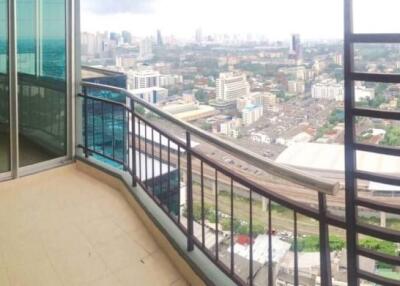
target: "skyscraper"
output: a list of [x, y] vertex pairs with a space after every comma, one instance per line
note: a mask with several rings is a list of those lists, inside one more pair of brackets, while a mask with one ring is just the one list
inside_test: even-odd
[[202, 30], [201, 28], [198, 28], [195, 33], [195, 39], [196, 43], [197, 43], [201, 44], [203, 39]]
[[139, 46], [139, 60], [149, 60], [153, 58], [153, 50], [152, 52], [153, 44], [152, 39], [149, 37], [142, 39]]
[[125, 44], [131, 44], [132, 42], [132, 34], [128, 31], [122, 31], [122, 35], [123, 41]]
[[163, 46], [163, 40], [162, 35], [160, 30], [157, 30], [157, 46]]
[[302, 58], [302, 51], [300, 35], [298, 34], [293, 34], [291, 40], [290, 52], [289, 54], [290, 58], [297, 60], [301, 60]]

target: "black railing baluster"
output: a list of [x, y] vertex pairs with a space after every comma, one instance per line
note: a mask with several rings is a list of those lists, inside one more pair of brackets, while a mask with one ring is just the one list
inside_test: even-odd
[[92, 106], [91, 104], [92, 108], [92, 136], [93, 150], [96, 151], [95, 136], [95, 107], [94, 100], [92, 100]]
[[329, 237], [329, 227], [327, 221], [327, 208], [326, 195], [320, 192], [318, 194], [320, 219], [319, 224], [320, 248], [320, 261], [321, 281], [321, 285], [325, 285], [329, 286], [332, 285], [331, 272], [330, 254]]
[[298, 212], [294, 211], [294, 238], [293, 242], [294, 260], [294, 286], [299, 286], [298, 263], [298, 237], [297, 239], [298, 232], [297, 217], [297, 213]]
[[230, 240], [231, 246], [230, 244], [231, 250], [230, 255], [231, 255], [230, 259], [231, 269], [231, 274], [233, 275], [235, 271], [234, 268], [234, 226], [234, 195], [233, 180], [231, 176], [231, 197], [230, 202], [231, 214], [230, 212], [231, 218], [230, 226], [231, 230], [231, 235]]
[[216, 168], [215, 170], [215, 218], [216, 222], [215, 225], [216, 229], [215, 242], [215, 249], [216, 259], [218, 262], [219, 258], [219, 230], [218, 223], [219, 225], [218, 206], [218, 172]]
[[145, 165], [144, 163], [145, 171], [145, 183], [146, 191], [148, 191], [148, 158], [147, 141], [147, 123], [148, 122], [144, 121], [144, 134], [145, 132], [144, 139], [144, 145], [145, 143], [144, 150], [144, 155]]
[[132, 183], [133, 187], [136, 187], [137, 186], [136, 177], [136, 132], [135, 107], [135, 103], [134, 99], [131, 99], [131, 115], [132, 135]]
[[201, 222], [202, 230], [202, 246], [204, 249], [205, 245], [205, 214], [204, 195], [204, 164], [202, 160], [201, 163], [201, 179], [200, 177], [201, 183], [201, 216], [202, 224]]
[[152, 128], [151, 136], [152, 146], [152, 193], [154, 197], [155, 183], [155, 154], [154, 149], [155, 151], [154, 142], [154, 128]]
[[192, 177], [192, 165], [191, 142], [191, 136], [189, 132], [186, 132], [186, 139], [187, 161], [187, 228], [188, 236], [187, 247], [188, 251], [193, 251], [194, 247], [193, 230], [193, 208]]
[[114, 124], [115, 125], [114, 121], [115, 117], [114, 112], [114, 106], [115, 105], [111, 104], [112, 122], [112, 157], [115, 162], [115, 128]]
[[252, 286], [253, 284], [253, 224], [252, 211], [253, 213], [252, 202], [253, 198], [252, 197], [252, 191], [250, 188], [249, 201], [249, 226], [249, 241], [250, 245], [249, 246], [249, 285]]
[[128, 137], [126, 135], [126, 127], [125, 125], [127, 121], [126, 118], [126, 108], [123, 108], [122, 113], [123, 111], [122, 122], [122, 131], [123, 153], [122, 152], [123, 160], [123, 170], [125, 171], [127, 170], [126, 163], [127, 156], [126, 155], [126, 141]]
[[168, 178], [167, 187], [167, 208], [169, 213], [171, 210], [170, 206], [171, 206], [171, 188], [170, 182], [171, 178], [170, 173], [171, 173], [170, 164], [171, 164], [170, 159], [171, 146], [170, 145], [170, 140], [168, 137], [168, 145], [167, 162], [168, 166], [167, 171], [168, 171], [167, 180]]
[[160, 161], [159, 168], [160, 175], [159, 176], [159, 193], [160, 195], [163, 191], [163, 180], [162, 163], [163, 165], [162, 156], [162, 136], [160, 131], [159, 136], [159, 150], [160, 154], [159, 161]]
[[142, 119], [138, 118], [138, 147], [139, 165], [138, 176], [141, 183], [142, 181], [142, 156], [141, 145], [142, 141], [141, 134], [141, 120]]
[[88, 146], [88, 114], [87, 93], [87, 89], [85, 88], [83, 88], [84, 102], [84, 141], [84, 148], [85, 158], [87, 158], [89, 157]]
[[272, 209], [271, 211], [272, 205], [271, 201], [269, 198], [268, 207], [268, 286], [272, 286], [273, 284], [273, 270], [272, 251], [272, 231], [273, 233], [272, 226]]
[[180, 154], [181, 150], [179, 145], [178, 148], [178, 182], [178, 200], [179, 204], [178, 215], [178, 222], [180, 225], [181, 215], [181, 211], [180, 213], [181, 205], [181, 165]]
[[105, 102], [101, 101], [101, 105], [102, 121], [102, 151], [104, 155], [105, 153], [105, 122], [104, 107], [104, 103]]

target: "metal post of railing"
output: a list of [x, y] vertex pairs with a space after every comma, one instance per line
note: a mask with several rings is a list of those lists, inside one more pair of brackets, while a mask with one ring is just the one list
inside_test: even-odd
[[82, 92], [83, 90], [84, 102], [84, 148], [85, 158], [87, 158], [89, 157], [88, 150], [88, 119], [87, 94], [87, 88], [85, 87], [83, 87]]
[[327, 222], [327, 209], [326, 194], [322, 193], [318, 193], [319, 207], [319, 211], [320, 217], [319, 226], [320, 248], [321, 285], [332, 286], [331, 271], [330, 255], [329, 234], [329, 226]]
[[132, 135], [132, 186], [135, 187], [137, 186], [136, 177], [136, 134], [135, 115], [135, 103], [134, 99], [131, 99], [131, 115]]
[[[127, 143], [128, 137], [129, 132], [126, 131], [126, 124], [128, 123], [127, 116], [127, 111], [125, 107], [123, 107], [122, 126], [122, 131], [123, 149], [123, 161], [122, 159], [123, 165], [123, 169], [125, 172], [128, 168], [127, 167], [127, 162], [126, 164], [127, 160], [129, 165], [129, 160], [127, 154], [127, 146], [128, 145], [128, 149], [129, 151], [129, 145]], [[128, 153], [129, 155], [129, 152]]]
[[188, 235], [187, 248], [188, 251], [193, 251], [194, 247], [193, 232], [193, 204], [192, 181], [192, 165], [191, 142], [191, 136], [189, 132], [186, 132], [186, 141], [187, 163], [187, 231]]

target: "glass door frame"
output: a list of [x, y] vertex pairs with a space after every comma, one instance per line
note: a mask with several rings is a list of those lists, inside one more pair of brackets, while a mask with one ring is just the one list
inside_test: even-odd
[[17, 54], [17, 0], [8, 0], [8, 49], [9, 63], [8, 67], [9, 77], [10, 126], [10, 172], [0, 173], [0, 180], [14, 179], [23, 176], [66, 164], [71, 162], [75, 155], [75, 138], [74, 134], [75, 126], [74, 111], [76, 90], [76, 77], [78, 68], [74, 68], [78, 62], [75, 61], [75, 47], [78, 46], [75, 40], [76, 25], [79, 29], [79, 22], [75, 20], [77, 15], [75, 11], [79, 10], [79, 0], [65, 0], [66, 35], [65, 39], [66, 57], [66, 155], [58, 158], [23, 167], [19, 167], [19, 124], [18, 91], [18, 77]]

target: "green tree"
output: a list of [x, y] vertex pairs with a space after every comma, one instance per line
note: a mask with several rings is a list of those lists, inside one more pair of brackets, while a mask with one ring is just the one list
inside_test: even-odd
[[400, 146], [400, 127], [396, 126], [391, 126], [386, 129], [386, 134], [384, 139], [381, 143], [381, 145], [394, 146]]
[[[299, 239], [298, 240], [298, 245], [297, 247], [298, 251], [307, 252], [318, 252], [320, 249], [320, 241], [319, 236], [315, 235], [308, 235], [310, 236], [303, 237]], [[345, 241], [341, 238], [337, 236], [331, 235], [329, 238], [330, 250], [333, 251], [337, 251], [342, 250], [345, 246]], [[293, 246], [292, 244], [292, 248], [293, 250]]]
[[207, 103], [208, 101], [208, 97], [205, 91], [201, 89], [199, 90], [195, 93], [195, 96], [196, 100], [197, 100], [202, 103]]
[[[364, 238], [359, 241], [359, 245], [362, 247], [382, 253], [393, 256], [399, 255], [399, 254], [397, 250], [396, 244], [392, 242], [374, 238], [372, 237], [368, 237]], [[378, 262], [378, 268], [392, 268], [393, 266], [387, 264], [382, 262]]]

